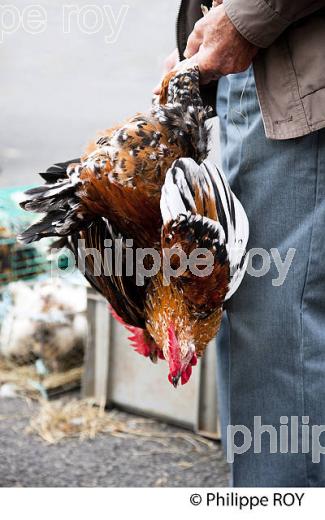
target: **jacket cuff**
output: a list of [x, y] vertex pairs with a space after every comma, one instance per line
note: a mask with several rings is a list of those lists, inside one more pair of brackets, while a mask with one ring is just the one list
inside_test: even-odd
[[264, 48], [269, 47], [290, 24], [291, 22], [285, 19], [277, 12], [272, 8], [266, 0], [224, 0], [223, 4], [227, 15], [236, 28], [241, 34], [245, 38], [255, 46]]

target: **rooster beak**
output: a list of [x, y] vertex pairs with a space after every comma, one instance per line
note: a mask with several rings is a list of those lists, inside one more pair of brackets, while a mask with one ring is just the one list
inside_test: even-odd
[[149, 355], [150, 359], [152, 362], [152, 363], [156, 364], [158, 359], [158, 356], [157, 351], [151, 351]]
[[176, 388], [177, 388], [179, 380], [181, 376], [181, 375], [180, 371], [177, 375], [177, 376], [172, 377], [172, 383], [175, 389]]

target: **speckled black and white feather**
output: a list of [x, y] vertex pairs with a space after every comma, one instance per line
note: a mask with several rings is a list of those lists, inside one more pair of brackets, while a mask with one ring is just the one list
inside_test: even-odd
[[159, 119], [160, 123], [167, 126], [173, 136], [174, 141], [189, 149], [189, 153], [185, 156], [190, 156], [200, 163], [207, 157], [208, 151], [209, 128], [206, 124], [209, 108], [204, 107], [200, 92], [200, 74], [197, 66], [192, 67], [187, 69], [183, 64], [180, 70], [170, 81], [168, 91], [167, 103], [164, 105], [154, 105], [152, 112]]

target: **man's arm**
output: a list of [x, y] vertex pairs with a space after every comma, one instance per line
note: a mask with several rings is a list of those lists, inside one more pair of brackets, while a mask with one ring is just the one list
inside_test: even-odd
[[284, 30], [294, 22], [325, 7], [325, 0], [224, 0], [223, 4], [227, 15], [238, 31], [250, 42], [258, 47], [269, 47], [280, 35]]
[[248, 68], [260, 48], [270, 46], [288, 26], [297, 20], [317, 11], [325, 6], [325, 0], [215, 0], [219, 5], [213, 8], [202, 18], [196, 23], [193, 31], [189, 37], [184, 55], [187, 58], [192, 58], [198, 64], [201, 74], [201, 83], [208, 83], [212, 80], [224, 75], [241, 72]]

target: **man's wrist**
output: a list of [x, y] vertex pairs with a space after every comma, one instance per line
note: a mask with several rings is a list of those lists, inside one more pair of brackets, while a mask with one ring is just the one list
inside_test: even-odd
[[291, 23], [282, 17], [264, 0], [224, 0], [223, 5], [227, 15], [240, 34], [248, 41], [257, 47], [265, 48], [271, 45], [277, 38]]
[[223, 19], [224, 17], [224, 22], [228, 27], [228, 31], [231, 31], [232, 34], [234, 39], [240, 39], [246, 44], [244, 45], [252, 48], [257, 49], [260, 48], [257, 46], [248, 39], [239, 31], [237, 27], [229, 16], [225, 8], [224, 7], [224, 12]]

